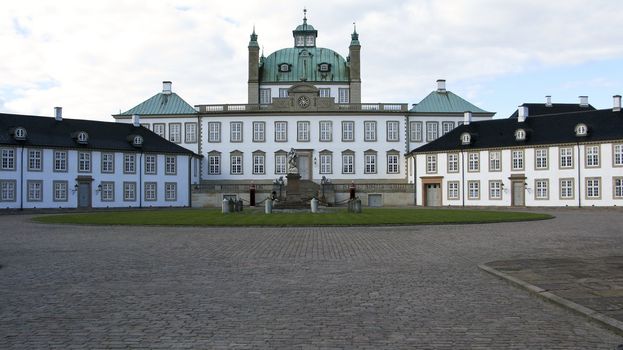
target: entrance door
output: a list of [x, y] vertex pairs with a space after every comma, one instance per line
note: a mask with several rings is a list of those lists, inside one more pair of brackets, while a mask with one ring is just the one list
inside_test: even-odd
[[309, 155], [299, 155], [298, 158], [298, 166], [299, 174], [301, 175], [301, 179], [306, 180], [311, 180], [311, 174], [309, 164], [309, 159], [310, 161]]
[[80, 182], [78, 186], [78, 207], [81, 208], [90, 208], [91, 206], [91, 184], [89, 183], [84, 182]]
[[441, 185], [439, 184], [426, 184], [426, 206], [441, 206]]
[[525, 185], [524, 181], [513, 181], [512, 184], [512, 206], [525, 206]]

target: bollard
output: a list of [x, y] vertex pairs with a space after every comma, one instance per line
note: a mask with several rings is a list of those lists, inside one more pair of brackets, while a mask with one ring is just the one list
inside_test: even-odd
[[361, 213], [362, 211], [362, 204], [360, 199], [358, 198], [354, 200], [354, 212], [357, 213]]
[[317, 213], [318, 211], [318, 204], [319, 200], [314, 197], [310, 202], [311, 206], [311, 212], [313, 213]]
[[233, 213], [234, 211], [235, 213], [235, 203], [233, 199], [229, 199], [228, 202], [228, 208], [229, 212]]
[[265, 214], [270, 214], [272, 213], [273, 201], [272, 199], [268, 198], [265, 202]]
[[222, 206], [222, 214], [229, 213], [229, 201], [227, 199], [223, 199]]
[[243, 203], [242, 199], [239, 199], [236, 203], [236, 211], [242, 212], [243, 210]]

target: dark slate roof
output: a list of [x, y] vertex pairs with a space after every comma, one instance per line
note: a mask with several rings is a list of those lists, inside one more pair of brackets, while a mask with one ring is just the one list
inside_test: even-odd
[[143, 115], [170, 115], [193, 114], [198, 113], [195, 109], [175, 93], [158, 93], [145, 101], [123, 113], [117, 115], [122, 116], [130, 116], [134, 114]]
[[[138, 151], [162, 153], [193, 154], [193, 152], [169, 141], [157, 135], [144, 127], [136, 127], [132, 124], [75, 119], [63, 119], [59, 123], [52, 117], [32, 116], [0, 113], [0, 145], [16, 145], [93, 150]], [[24, 141], [16, 141], [10, 131], [18, 126], [26, 129], [27, 137]], [[88, 134], [88, 144], [82, 145], [77, 143], [72, 135], [83, 130]], [[138, 148], [133, 146], [127, 138], [131, 135], [139, 135], [143, 137], [143, 146]]]
[[[596, 109], [590, 104], [584, 108], [577, 103], [554, 103], [549, 107], [542, 103], [525, 103], [521, 105], [527, 107], [528, 107], [528, 116], [538, 116], [552, 114], [556, 114], [573, 112], [584, 111], [591, 111]], [[518, 112], [516, 109], [513, 114], [508, 118], [518, 118]]]
[[[485, 121], [473, 122], [468, 125], [459, 126], [447, 134], [435, 140], [412, 151], [411, 153], [420, 153], [467, 149], [474, 149], [540, 145], [615, 140], [623, 140], [623, 112], [614, 112], [610, 109], [574, 112], [534, 117], [528, 117], [525, 122], [520, 123], [515, 119], [501, 119]], [[588, 126], [588, 135], [584, 137], [575, 137], [575, 126], [581, 122]], [[522, 128], [528, 133], [525, 141], [521, 142], [515, 140], [515, 130]], [[472, 143], [468, 145], [461, 145], [460, 135], [466, 132], [471, 133]]]

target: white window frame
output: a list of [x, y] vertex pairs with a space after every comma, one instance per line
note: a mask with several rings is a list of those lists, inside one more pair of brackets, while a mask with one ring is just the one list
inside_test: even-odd
[[439, 123], [436, 121], [430, 121], [426, 122], [426, 141], [429, 142], [436, 140], [439, 136]]
[[512, 150], [511, 153], [512, 154], [511, 159], [511, 169], [514, 171], [519, 171], [524, 170], [524, 150]]
[[377, 122], [375, 121], [364, 121], [364, 141], [367, 142], [376, 142], [377, 138]]
[[350, 89], [348, 88], [338, 88], [338, 103], [342, 104], [346, 104], [350, 103], [350, 96], [349, 98], [350, 93]]
[[575, 182], [573, 178], [563, 178], [559, 179], [559, 198], [562, 200], [574, 199], [575, 195]]
[[253, 162], [253, 169], [252, 173], [255, 175], [264, 175], [265, 173], [265, 153], [261, 152], [256, 152], [252, 154]]
[[191, 144], [196, 143], [197, 143], [197, 123], [195, 122], [189, 122], [185, 123], [185, 143]]
[[101, 160], [101, 170], [100, 168], [101, 173], [114, 173], [114, 164], [115, 154], [111, 152], [103, 152], [100, 154]]
[[457, 153], [448, 153], [447, 156], [447, 172], [450, 173], [458, 173], [459, 171], [459, 154]]
[[125, 181], [127, 182], [123, 182], [123, 201], [129, 202], [133, 202], [136, 201], [137, 196], [136, 195], [136, 182], [129, 182]]
[[355, 157], [354, 153], [350, 152], [346, 153], [342, 153], [342, 174], [355, 174]]
[[219, 122], [208, 122], [208, 142], [213, 143], [220, 143], [221, 141], [221, 123]]
[[613, 190], [613, 191], [612, 195], [614, 199], [623, 199], [623, 177], [621, 176], [616, 176], [612, 178]]
[[15, 180], [0, 180], [0, 202], [15, 202], [16, 200], [16, 195], [17, 181]]
[[157, 174], [157, 155], [155, 154], [145, 154], [144, 157], [144, 173], [149, 175], [153, 175]]
[[320, 158], [320, 171], [319, 169], [320, 174], [331, 174], [332, 172], [332, 153], [330, 152], [321, 152], [319, 156]]
[[480, 153], [478, 152], [468, 152], [468, 172], [479, 172], [480, 170], [480, 164], [479, 159]]
[[243, 142], [243, 122], [239, 121], [232, 121], [234, 122], [230, 122], [230, 142], [234, 143]]
[[613, 167], [623, 167], [623, 144], [614, 144], [612, 145], [613, 149], [612, 154], [613, 152], [613, 159], [612, 161]]
[[332, 123], [333, 122], [324, 120], [319, 122], [319, 141], [322, 142], [331, 142], [332, 140]]
[[574, 152], [573, 147], [560, 147], [559, 150], [559, 168], [562, 169], [573, 169], [574, 167]]
[[399, 132], [399, 122], [397, 121], [387, 121], [386, 124], [386, 138], [387, 142], [396, 142], [400, 141]]
[[176, 201], [177, 199], [177, 183], [173, 182], [165, 182], [165, 201]]
[[175, 143], [181, 143], [181, 123], [170, 123], [169, 126], [169, 141]]
[[547, 148], [537, 148], [534, 150], [535, 160], [535, 169], [538, 170], [545, 170], [549, 168], [549, 161], [548, 157], [549, 153], [549, 149]]
[[492, 200], [501, 200], [502, 198], [503, 183], [499, 180], [490, 180], [489, 183], [489, 199]]
[[157, 201], [157, 182], [148, 181], [150, 182], [144, 182], [144, 200], [147, 201]]
[[331, 89], [329, 88], [319, 88], [319, 97], [323, 98], [327, 98], [331, 97]]
[[500, 151], [489, 151], [489, 171], [492, 172], [497, 172], [502, 171], [502, 152]]
[[136, 154], [132, 153], [128, 154], [127, 152], [125, 155], [124, 153], [123, 172], [125, 174], [135, 174], [136, 172]]
[[398, 174], [400, 171], [400, 159], [399, 154], [394, 152], [389, 152], [391, 153], [387, 153], [387, 173], [390, 174]]
[[67, 172], [68, 170], [68, 153], [67, 151], [59, 150], [55, 150], [53, 151], [54, 157], [54, 172]]
[[274, 126], [274, 136], [275, 142], [286, 142], [288, 141], [287, 132], [287, 121], [275, 121]]
[[548, 200], [549, 198], [549, 180], [547, 179], [536, 179], [535, 178], [534, 193], [535, 200]]
[[177, 157], [172, 155], [165, 155], [165, 175], [176, 175], [177, 173]]
[[27, 200], [30, 202], [39, 202], [43, 201], [43, 181], [41, 180], [27, 180]]
[[286, 174], [287, 172], [287, 153], [283, 152], [279, 152], [275, 154], [275, 174]]
[[310, 122], [308, 121], [298, 121], [297, 124], [297, 142], [309, 142], [310, 140]]
[[263, 105], [271, 104], [271, 89], [269, 88], [260, 88], [259, 95], [259, 103]]
[[585, 179], [585, 196], [587, 200], [590, 200], [601, 199], [601, 177], [588, 177], [586, 178]]
[[115, 183], [111, 181], [107, 181], [105, 182], [101, 182], [101, 184], [102, 188], [100, 193], [102, 202], [110, 202], [114, 201], [114, 187]]
[[450, 132], [451, 131], [455, 128], [455, 124], [454, 121], [443, 121], [442, 124], [442, 131], [441, 136], [442, 136]]
[[375, 152], [365, 152], [364, 155], [364, 173], [367, 174], [376, 174], [377, 172], [377, 153]]
[[410, 124], [410, 141], [413, 142], [421, 142], [423, 141], [422, 134], [423, 126], [423, 122], [419, 121], [411, 121]]
[[426, 173], [429, 174], [436, 174], [437, 172], [437, 158], [438, 158], [436, 154], [427, 154], [426, 157]]
[[39, 149], [29, 149], [28, 152], [28, 171], [36, 171], [38, 172], [43, 170], [43, 150]]
[[230, 154], [230, 174], [233, 175], [243, 175], [244, 171], [243, 164], [243, 154], [239, 152], [234, 153]]
[[154, 123], [153, 126], [153, 132], [159, 136], [163, 138], [166, 138], [166, 124], [164, 123]]
[[460, 182], [458, 181], [448, 181], [447, 184], [447, 199], [450, 200], [459, 200], [460, 198]]
[[279, 88], [279, 98], [287, 98], [289, 96], [288, 92], [288, 88]]
[[600, 146], [598, 145], [586, 145], [585, 148], [585, 167], [588, 168], [596, 168], [600, 167]]
[[253, 134], [252, 141], [255, 142], [265, 142], [265, 133], [266, 129], [265, 125], [266, 125], [264, 121], [254, 121], [252, 124]]
[[342, 121], [342, 142], [354, 142], [355, 140], [355, 122], [353, 121]]
[[471, 200], [479, 200], [480, 198], [480, 180], [469, 180], [468, 183], [468, 199]]
[[68, 200], [68, 181], [60, 180], [62, 181], [53, 181], [53, 201], [56, 202], [67, 202]]
[[211, 152], [209, 153], [208, 154], [208, 175], [220, 175], [221, 173], [221, 154], [217, 152]]
[[90, 173], [91, 171], [91, 153], [86, 151], [79, 151], [78, 154], [78, 172], [81, 173]]

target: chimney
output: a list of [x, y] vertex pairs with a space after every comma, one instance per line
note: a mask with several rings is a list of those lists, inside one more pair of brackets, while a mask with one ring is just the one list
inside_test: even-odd
[[589, 105], [588, 100], [588, 96], [579, 96], [580, 101], [579, 106], [582, 107], [588, 107]]
[[526, 118], [527, 118], [529, 113], [528, 108], [527, 106], [523, 106], [523, 105], [518, 107], [518, 122], [521, 123], [525, 122]]
[[172, 93], [172, 82], [170, 81], [163, 81], [163, 89], [162, 93], [167, 95]]
[[54, 107], [54, 113], [55, 119], [57, 122], [61, 122], [62, 120], [62, 107]]
[[437, 92], [444, 93], [446, 92], [446, 80], [440, 79], [438, 80], [437, 81]]
[[132, 115], [133, 121], [133, 125], [136, 127], [140, 127], [140, 116], [138, 114], [134, 114]]
[[472, 112], [468, 111], [465, 111], [464, 114], [464, 125], [469, 125], [471, 123], [472, 117]]
[[613, 98], [613, 112], [620, 112], [621, 110], [621, 95], [614, 95]]
[[546, 101], [545, 106], [548, 107], [552, 107], [551, 97], [550, 95], [546, 95], [548, 96], [544, 96], [546, 97]]

